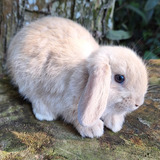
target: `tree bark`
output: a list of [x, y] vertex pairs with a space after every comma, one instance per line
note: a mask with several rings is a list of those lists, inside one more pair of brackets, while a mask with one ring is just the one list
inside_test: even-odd
[[11, 39], [18, 30], [23, 26], [28, 24], [32, 21], [38, 18], [49, 15], [63, 17], [71, 19], [79, 23], [83, 26], [88, 29], [98, 42], [102, 44], [109, 42], [106, 37], [107, 30], [113, 28], [113, 22], [112, 22], [115, 0], [40, 0], [42, 1], [34, 0], [0, 0], [0, 24], [1, 28], [0, 33], [0, 58], [5, 65], [7, 47]]

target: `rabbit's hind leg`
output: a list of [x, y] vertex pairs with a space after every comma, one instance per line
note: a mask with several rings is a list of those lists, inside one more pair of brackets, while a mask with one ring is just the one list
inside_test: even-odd
[[34, 100], [34, 103], [32, 100], [32, 104], [33, 112], [34, 114], [37, 119], [43, 121], [41, 120], [51, 121], [56, 119], [56, 117], [55, 117], [53, 112], [48, 108], [50, 107], [45, 104], [44, 103], [43, 101], [38, 99], [39, 100]]

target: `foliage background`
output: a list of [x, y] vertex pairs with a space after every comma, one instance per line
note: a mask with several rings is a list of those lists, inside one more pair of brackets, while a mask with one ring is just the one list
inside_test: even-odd
[[131, 47], [138, 51], [139, 54], [145, 59], [154, 59], [159, 58], [160, 54], [160, 0], [140, 0], [142, 1], [136, 0], [117, 0], [115, 7], [114, 16], [114, 29], [117, 30], [122, 30], [127, 32], [130, 36], [122, 38], [121, 39], [118, 43], [126, 45]]

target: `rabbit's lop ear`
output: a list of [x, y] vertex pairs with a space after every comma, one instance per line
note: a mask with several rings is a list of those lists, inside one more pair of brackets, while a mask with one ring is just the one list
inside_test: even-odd
[[89, 69], [89, 76], [87, 84], [80, 98], [80, 100], [78, 106], [78, 119], [81, 125], [86, 126], [93, 126], [96, 122], [102, 115], [107, 105], [107, 101], [110, 87], [111, 76], [111, 72], [109, 64], [102, 64], [94, 66], [93, 65]]

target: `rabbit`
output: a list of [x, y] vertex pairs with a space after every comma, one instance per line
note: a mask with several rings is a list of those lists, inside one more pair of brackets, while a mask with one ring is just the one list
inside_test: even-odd
[[66, 122], [72, 124], [78, 131], [82, 137], [99, 137], [103, 135], [105, 126], [114, 132], [121, 131], [126, 115], [131, 112], [137, 109], [143, 104], [148, 85], [148, 77], [146, 67], [143, 61], [132, 49], [122, 46], [106, 45], [108, 46], [100, 46], [86, 29], [72, 20], [58, 17], [45, 17], [35, 21], [24, 27], [14, 36], [9, 46], [7, 54], [7, 63], [8, 71], [14, 85], [18, 86], [20, 95], [21, 94], [30, 101], [32, 105], [34, 115], [39, 120], [53, 121], [60, 117]]

